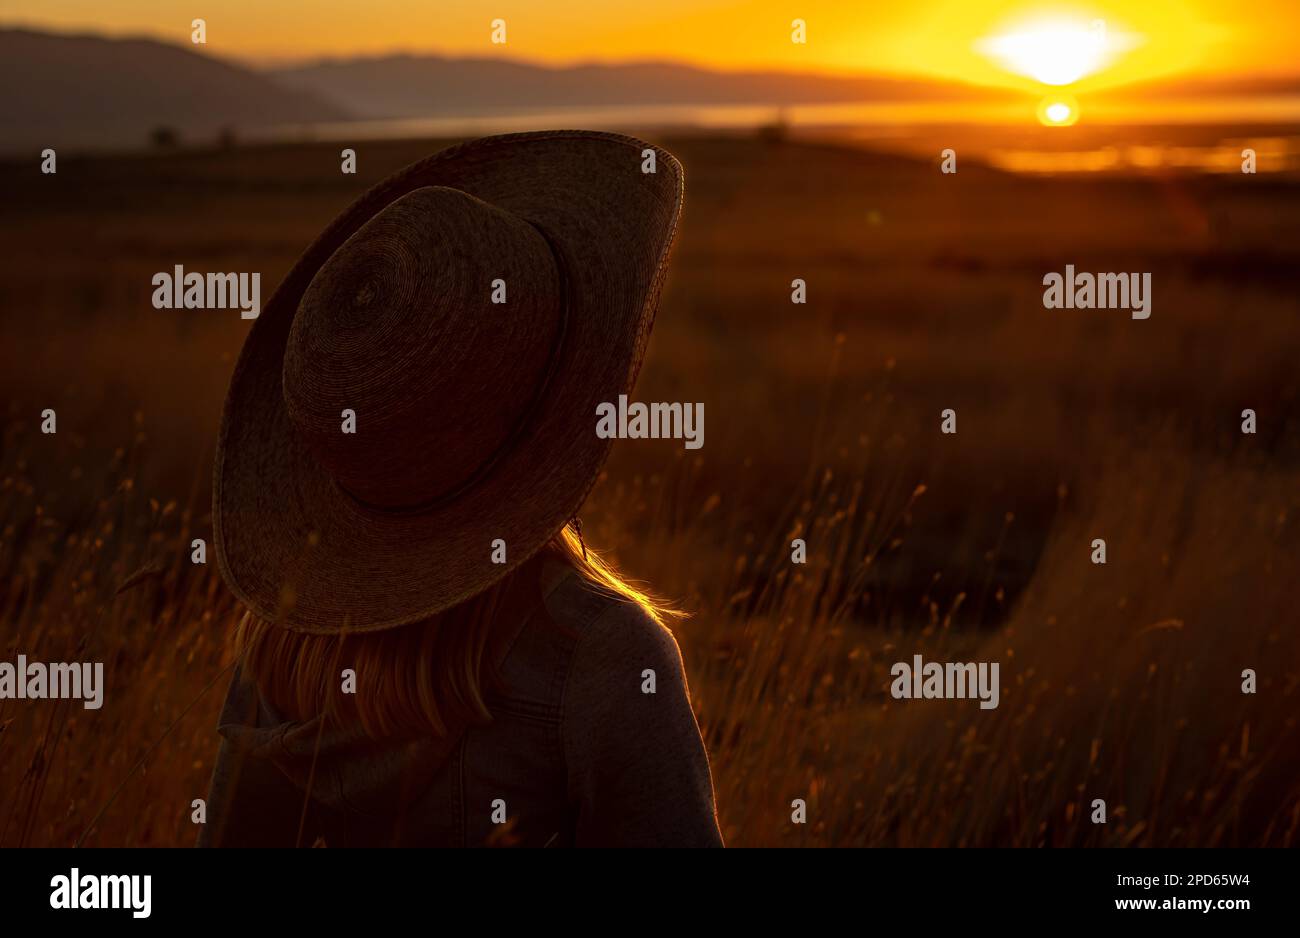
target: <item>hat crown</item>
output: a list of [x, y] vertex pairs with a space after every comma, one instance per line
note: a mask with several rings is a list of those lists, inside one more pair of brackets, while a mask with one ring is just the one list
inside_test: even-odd
[[[525, 428], [525, 419], [545, 387], [562, 336], [563, 302], [560, 270], [545, 236], [527, 221], [453, 188], [424, 186], [396, 200], [361, 227], [322, 266], [304, 292], [288, 336], [282, 375], [286, 410], [300, 438], [341, 488], [363, 504], [386, 509], [411, 509], [437, 501], [476, 481]], [[345, 410], [355, 414], [354, 432], [345, 432]]]

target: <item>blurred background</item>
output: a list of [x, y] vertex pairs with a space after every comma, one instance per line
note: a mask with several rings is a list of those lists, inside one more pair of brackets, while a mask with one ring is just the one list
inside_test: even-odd
[[[73, 702], [0, 700], [0, 846], [191, 843], [190, 800], [205, 796], [235, 608], [214, 567], [190, 564], [190, 539], [210, 537], [210, 467], [221, 401], [248, 324], [233, 311], [152, 309], [152, 274], [173, 269], [262, 272], [264, 299], [322, 227], [376, 181], [460, 138], [563, 126], [631, 132], [669, 148], [687, 169], [685, 213], [637, 397], [705, 403], [706, 447], [620, 444], [582, 515], [587, 541], [693, 615], [675, 628], [713, 764], [723, 833], [735, 845], [1291, 845], [1300, 826], [1300, 625], [1292, 596], [1300, 577], [1300, 326], [1300, 75], [1293, 50], [1300, 9], [1285, 2], [957, 2], [875, 3], [673, 0], [627, 9], [581, 0], [536, 4], [212, 2], [202, 11], [166, 2], [65, 2], [42, 9], [0, 1], [0, 361], [0, 660], [104, 661], [109, 685], [101, 712]], [[892, 700], [888, 667], [919, 652], [928, 660], [1000, 661], [1002, 702]], [[1152, 318], [1140, 322], [1117, 310], [1044, 310], [1042, 274], [1077, 269], [1152, 273]], [[794, 537], [807, 539], [808, 565], [789, 563]], [[808, 825], [790, 824], [792, 799], [808, 801]], [[944, 408], [957, 410], [958, 434], [939, 434]], [[58, 434], [39, 433], [43, 409], [57, 410]], [[340, 173], [341, 148], [356, 150], [356, 175]], [[1096, 537], [1107, 539], [1108, 564], [1089, 562]], [[1258, 694], [1240, 692], [1244, 668], [1257, 670]], [[1095, 798], [1107, 801], [1108, 824], [1089, 822]], [[807, 304], [790, 303], [793, 279], [807, 281]], [[57, 174], [40, 172], [45, 148], [57, 151]], [[1244, 408], [1257, 412], [1258, 433], [1242, 434]], [[959, 171], [939, 172], [948, 147]]]

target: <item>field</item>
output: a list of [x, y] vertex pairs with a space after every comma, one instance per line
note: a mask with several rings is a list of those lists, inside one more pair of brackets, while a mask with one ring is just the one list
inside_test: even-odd
[[[685, 135], [662, 140], [687, 167], [685, 218], [636, 397], [705, 403], [707, 444], [697, 452], [670, 441], [619, 444], [582, 516], [588, 542], [693, 615], [675, 627], [713, 764], [722, 830], [730, 845], [1295, 845], [1300, 838], [1300, 376], [1300, 178], [1265, 174], [1019, 177], [966, 162], [944, 177], [934, 162], [827, 143]], [[442, 144], [400, 140], [359, 146], [358, 176], [340, 175], [337, 146], [306, 144], [73, 159], [44, 177], [35, 158], [0, 166], [0, 313], [4, 336], [0, 388], [0, 660], [104, 661], [109, 683], [102, 712], [71, 702], [0, 701], [0, 846], [190, 844], [190, 800], [205, 796], [235, 608], [213, 565], [190, 564], [190, 539], [210, 536], [210, 464], [221, 400], [247, 325], [232, 311], [152, 309], [150, 276], [180, 263], [193, 270], [262, 271], [264, 300], [314, 234], [366, 187]], [[1152, 318], [1135, 322], [1122, 310], [1044, 310], [1040, 278], [1071, 263], [1079, 270], [1151, 272]], [[928, 660], [1000, 661], [1002, 702], [893, 700], [888, 667], [919, 652]], [[807, 539], [808, 564], [790, 564], [790, 541]], [[808, 282], [807, 305], [789, 302], [794, 277]], [[39, 433], [43, 409], [57, 411], [58, 434]], [[807, 801], [808, 824], [791, 824], [791, 801]], [[940, 434], [943, 409], [956, 410], [958, 433]], [[1090, 562], [1094, 538], [1106, 539], [1107, 564]], [[1257, 411], [1258, 433], [1240, 432], [1245, 408]], [[1106, 800], [1107, 824], [1091, 823], [1093, 799]], [[1241, 693], [1246, 668], [1258, 672], [1257, 694]]]

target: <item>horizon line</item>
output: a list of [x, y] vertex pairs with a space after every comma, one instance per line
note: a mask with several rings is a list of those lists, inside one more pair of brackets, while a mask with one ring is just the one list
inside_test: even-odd
[[[131, 30], [118, 33], [94, 26], [67, 27], [38, 24], [19, 19], [0, 19], [0, 31], [26, 32], [50, 37], [91, 39], [112, 42], [151, 42], [262, 73], [293, 68], [410, 58], [429, 58], [452, 62], [487, 62], [516, 65], [556, 72], [585, 68], [665, 67], [687, 69], [708, 74], [734, 76], [756, 75], [820, 79], [894, 81], [939, 86], [951, 86], [990, 91], [1035, 94], [1036, 90], [1010, 81], [1003, 83], [977, 81], [916, 71], [872, 71], [822, 67], [794, 69], [782, 64], [727, 65], [682, 58], [657, 57], [609, 59], [587, 56], [550, 62], [513, 54], [471, 55], [430, 48], [420, 49], [396, 46], [381, 51], [284, 53], [246, 56], [216, 53], [178, 41], [168, 35]], [[1300, 68], [1292, 71], [1190, 71], [1143, 80], [1131, 80], [1095, 88], [1091, 93], [1097, 94], [1142, 85], [1165, 85], [1182, 80], [1197, 82], [1300, 82]]]

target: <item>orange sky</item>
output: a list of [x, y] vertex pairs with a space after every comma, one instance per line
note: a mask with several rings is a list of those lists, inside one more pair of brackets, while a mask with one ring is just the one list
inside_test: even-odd
[[[208, 53], [241, 60], [260, 61], [405, 50], [465, 55], [499, 55], [558, 64], [576, 61], [676, 60], [723, 68], [772, 67], [818, 71], [871, 71], [924, 74], [1023, 87], [1033, 83], [1010, 74], [975, 48], [975, 43], [1032, 14], [1067, 13], [1086, 22], [1101, 17], [1112, 31], [1136, 40], [1114, 63], [1080, 85], [1096, 87], [1171, 74], [1276, 74], [1297, 70], [1294, 35], [1300, 34], [1300, 0], [930, 0], [857, 0], [663, 0], [637, 4], [607, 0], [365, 0], [65, 0], [35, 6], [27, 0], [0, 0], [0, 22], [44, 28], [151, 36], [186, 43], [194, 15], [208, 20]], [[507, 21], [508, 45], [490, 44], [490, 21], [498, 16]], [[808, 22], [807, 45], [790, 42], [790, 22], [797, 16]]]

